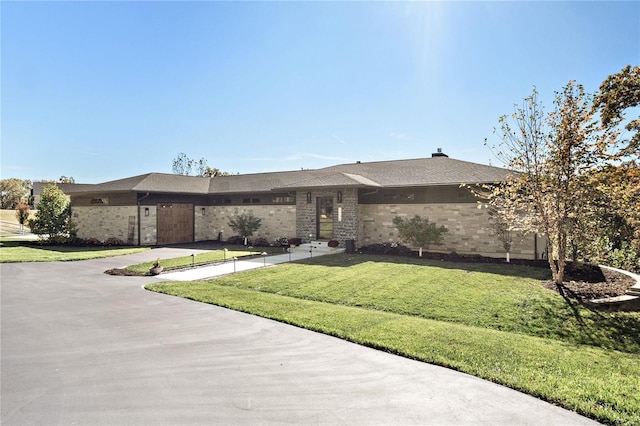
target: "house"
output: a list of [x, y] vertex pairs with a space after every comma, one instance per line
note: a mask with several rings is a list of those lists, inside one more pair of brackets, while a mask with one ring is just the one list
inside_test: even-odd
[[[109, 238], [117, 238], [133, 245], [158, 245], [220, 239], [224, 240], [234, 234], [228, 226], [229, 218], [241, 212], [251, 212], [263, 221], [257, 235], [272, 240], [281, 236], [301, 238], [306, 241], [336, 239], [343, 245], [351, 239], [357, 247], [375, 243], [398, 242], [397, 232], [392, 222], [395, 216], [410, 217], [417, 214], [449, 229], [441, 246], [430, 247], [439, 251], [502, 257], [505, 250], [490, 229], [486, 210], [478, 208], [476, 198], [460, 185], [503, 181], [510, 172], [505, 169], [453, 159], [439, 152], [428, 158], [376, 162], [343, 164], [320, 169], [223, 176], [211, 178], [151, 173], [93, 185], [84, 185], [66, 189], [71, 198], [73, 216], [80, 238], [96, 238], [103, 241]], [[535, 234], [514, 238], [511, 253], [513, 257], [537, 258], [542, 249]]]

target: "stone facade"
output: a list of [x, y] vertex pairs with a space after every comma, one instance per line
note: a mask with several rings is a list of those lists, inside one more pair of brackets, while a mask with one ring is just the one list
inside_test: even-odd
[[206, 206], [204, 217], [201, 212], [203, 206], [196, 207], [196, 241], [209, 240], [214, 240], [218, 238], [218, 234], [222, 231], [223, 241], [236, 234], [228, 225], [229, 219], [236, 214], [251, 212], [253, 215], [262, 220], [261, 226], [253, 237], [261, 237], [265, 238], [271, 242], [278, 237], [284, 236], [289, 238], [295, 236], [296, 210], [296, 205], [281, 205], [230, 206]]
[[[502, 245], [490, 229], [487, 211], [478, 209], [475, 202], [395, 203], [359, 204], [357, 189], [327, 189], [309, 192], [311, 202], [307, 202], [307, 191], [297, 191], [296, 204], [268, 205], [237, 205], [215, 206], [199, 204], [194, 205], [194, 241], [217, 240], [221, 231], [223, 241], [235, 234], [228, 226], [229, 218], [238, 213], [251, 212], [263, 222], [255, 237], [263, 237], [270, 241], [278, 237], [297, 237], [307, 241], [317, 239], [317, 201], [319, 197], [331, 197], [333, 201], [333, 236], [344, 248], [346, 240], [355, 240], [356, 247], [375, 243], [400, 242], [392, 221], [395, 216], [409, 218], [416, 214], [448, 228], [449, 232], [444, 235], [443, 245], [429, 247], [429, 251], [452, 252], [497, 257], [506, 256]], [[79, 238], [96, 238], [102, 241], [115, 237], [131, 245], [155, 245], [157, 241], [157, 208], [154, 204], [139, 206], [117, 206], [107, 205], [93, 206], [77, 205], [73, 207], [73, 218], [76, 223]], [[544, 251], [544, 240], [533, 235], [513, 237], [511, 256], [515, 258], [533, 258], [536, 249], [539, 259]]]
[[137, 206], [80, 206], [72, 208], [73, 216], [73, 220], [77, 227], [78, 237], [84, 239], [95, 238], [103, 242], [110, 238], [116, 238], [121, 240], [126, 243], [134, 245], [138, 245], [137, 214]]
[[[340, 189], [336, 190], [310, 191], [312, 201], [308, 203], [307, 192], [303, 191], [298, 192], [296, 198], [297, 202], [296, 207], [296, 236], [304, 240], [302, 241], [315, 240], [317, 232], [317, 199], [320, 197], [333, 197], [333, 239], [340, 241], [340, 247], [345, 247], [345, 240], [355, 240], [358, 245], [358, 216], [359, 212], [358, 197], [357, 189]], [[339, 202], [338, 193], [341, 193], [341, 202]]]
[[[150, 205], [148, 206], [140, 206], [140, 227], [141, 231], [140, 233], [141, 245], [155, 245], [157, 242], [157, 205]], [[149, 215], [146, 214], [146, 209], [148, 209]]]
[[[459, 254], [474, 254], [493, 257], [503, 257], [505, 252], [501, 244], [489, 228], [488, 215], [485, 210], [478, 209], [476, 203], [442, 203], [440, 204], [380, 204], [360, 205], [360, 244], [365, 245], [374, 243], [399, 242], [397, 231], [392, 221], [395, 216], [410, 218], [417, 214], [430, 220], [438, 225], [444, 225], [448, 230], [443, 239], [443, 246], [430, 246], [429, 251], [448, 252], [455, 252]], [[518, 235], [513, 237], [511, 256], [515, 258], [534, 258], [535, 235], [522, 236]], [[539, 254], [542, 248], [538, 247]]]

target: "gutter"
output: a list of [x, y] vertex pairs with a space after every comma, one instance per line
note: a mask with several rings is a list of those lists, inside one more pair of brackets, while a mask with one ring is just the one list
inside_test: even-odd
[[142, 198], [138, 198], [137, 201], [137, 205], [138, 209], [137, 213], [138, 219], [138, 246], [141, 246], [141, 213], [140, 206], [141, 208], [140, 202], [151, 195], [148, 191]]

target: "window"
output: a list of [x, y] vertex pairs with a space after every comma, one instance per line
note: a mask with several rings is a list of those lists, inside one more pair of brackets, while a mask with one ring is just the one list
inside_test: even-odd
[[295, 203], [295, 197], [293, 196], [276, 196], [272, 197], [272, 203], [275, 204], [291, 204]]

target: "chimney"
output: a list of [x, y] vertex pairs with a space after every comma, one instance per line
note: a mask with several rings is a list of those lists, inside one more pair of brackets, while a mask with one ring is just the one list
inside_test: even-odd
[[442, 148], [437, 148], [437, 152], [436, 153], [432, 153], [432, 158], [435, 157], [448, 157], [448, 155], [447, 155], [442, 152]]

